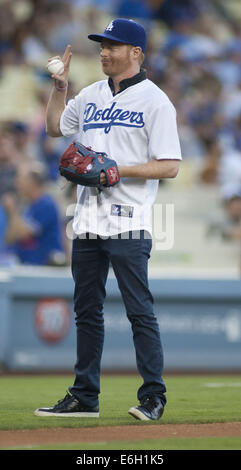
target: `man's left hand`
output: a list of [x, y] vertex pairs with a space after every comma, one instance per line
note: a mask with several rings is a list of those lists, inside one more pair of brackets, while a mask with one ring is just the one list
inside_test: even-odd
[[106, 184], [106, 176], [104, 172], [101, 172], [100, 177], [100, 184], [102, 185]]

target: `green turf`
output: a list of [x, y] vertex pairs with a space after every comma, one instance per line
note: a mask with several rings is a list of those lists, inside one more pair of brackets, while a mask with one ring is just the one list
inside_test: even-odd
[[86, 450], [84, 451], [93, 450], [97, 451], [102, 450], [159, 450], [157, 451], [171, 450], [241, 450], [241, 445], [240, 438], [236, 437], [232, 438], [224, 437], [210, 437], [208, 438], [201, 437], [197, 438], [167, 438], [159, 440], [157, 439], [150, 439], [135, 441], [114, 441], [98, 443], [87, 443], [83, 444], [79, 443], [54, 445], [48, 444], [40, 446], [11, 447], [11, 450], [15, 449], [16, 450], [20, 449], [27, 450]]
[[[77, 419], [69, 418], [43, 418], [34, 416], [33, 411], [36, 407], [54, 405], [57, 400], [63, 397], [68, 386], [72, 384], [73, 377], [69, 376], [2, 376], [0, 380], [0, 401], [1, 405], [0, 422], [0, 429], [28, 429], [42, 427], [77, 427], [134, 424], [138, 423], [127, 412], [130, 406], [137, 404], [136, 393], [137, 389], [141, 384], [141, 380], [136, 376], [103, 376], [101, 382], [100, 409], [100, 419], [88, 418]], [[241, 417], [237, 410], [240, 410], [241, 376], [167, 376], [165, 380], [167, 387], [167, 404], [165, 412], [162, 418], [162, 423], [193, 423], [239, 421]], [[206, 384], [220, 384], [220, 387], [206, 387]]]
[[[49, 375], [41, 376], [13, 376], [0, 376], [0, 401], [1, 405], [0, 422], [0, 429], [4, 430], [61, 427], [70, 427], [74, 428], [122, 425], [164, 425], [168, 423], [199, 423], [237, 421], [241, 421], [240, 408], [241, 376], [236, 375], [178, 376], [169, 376], [165, 377], [167, 388], [167, 406], [161, 421], [140, 422], [132, 418], [127, 412], [130, 407], [137, 404], [136, 393], [142, 382], [138, 376], [103, 376], [101, 382], [100, 409], [100, 418], [46, 418], [36, 417], [33, 413], [34, 409], [41, 406], [50, 406], [64, 396], [66, 390], [73, 380], [73, 376], [53, 376]], [[182, 439], [171, 438], [158, 441], [150, 440], [134, 442], [112, 442], [101, 444], [95, 444], [95, 448], [116, 449], [225, 449], [241, 449], [241, 439], [236, 438]], [[77, 447], [66, 446], [61, 448], [93, 449], [93, 443], [81, 446], [78, 443]]]

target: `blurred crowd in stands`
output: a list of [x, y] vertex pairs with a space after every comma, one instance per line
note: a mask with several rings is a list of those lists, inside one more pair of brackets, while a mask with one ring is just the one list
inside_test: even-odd
[[[66, 138], [54, 139], [47, 136], [45, 130], [45, 110], [52, 83], [44, 67], [49, 57], [62, 54], [67, 44], [72, 44], [73, 58], [78, 59], [74, 78], [70, 83], [68, 99], [95, 78], [87, 73], [93, 64], [93, 74], [99, 69], [98, 50], [86, 36], [92, 32], [101, 32], [112, 18], [125, 17], [135, 19], [144, 25], [148, 33], [148, 45], [144, 65], [150, 78], [166, 92], [176, 107], [183, 160], [199, 164], [198, 184], [218, 186], [226, 218], [222, 231], [224, 237], [241, 241], [241, 0], [98, 0], [0, 0], [0, 98], [7, 103], [0, 113], [0, 265], [14, 263], [64, 266], [69, 264], [69, 245], [66, 239], [66, 206], [74, 201], [75, 188], [60, 181], [58, 173], [58, 159], [69, 142]], [[28, 112], [27, 105], [29, 95], [34, 102], [33, 113]], [[26, 89], [21, 88], [27, 75], [32, 77]], [[23, 101], [20, 95], [25, 92]], [[86, 73], [84, 66], [88, 62]], [[13, 75], [15, 79], [11, 89]]]

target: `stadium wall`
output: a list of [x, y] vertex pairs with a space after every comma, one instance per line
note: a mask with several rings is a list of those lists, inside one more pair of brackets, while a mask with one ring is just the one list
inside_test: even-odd
[[[160, 327], [164, 353], [166, 370], [241, 370], [241, 280], [223, 279], [150, 279], [150, 286], [154, 299], [154, 308]], [[36, 269], [29, 268], [17, 273], [2, 272], [0, 276], [0, 363], [3, 368], [10, 371], [50, 371], [73, 370], [75, 359], [75, 323], [72, 298], [74, 285], [69, 270], [52, 268]], [[102, 364], [104, 370], [135, 369], [136, 365], [131, 330], [115, 278], [110, 276], [107, 282], [107, 296], [105, 304], [105, 340]]]

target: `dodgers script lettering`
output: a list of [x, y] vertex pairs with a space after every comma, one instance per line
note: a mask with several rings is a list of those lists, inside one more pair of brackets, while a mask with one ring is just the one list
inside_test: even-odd
[[83, 131], [85, 132], [89, 129], [104, 128], [105, 133], [109, 133], [113, 125], [114, 126], [120, 126], [129, 127], [142, 128], [145, 124], [143, 116], [143, 112], [139, 112], [127, 110], [124, 110], [116, 107], [117, 102], [113, 102], [113, 104], [108, 108], [103, 109], [99, 109], [95, 103], [87, 103], [84, 113], [84, 118]]

